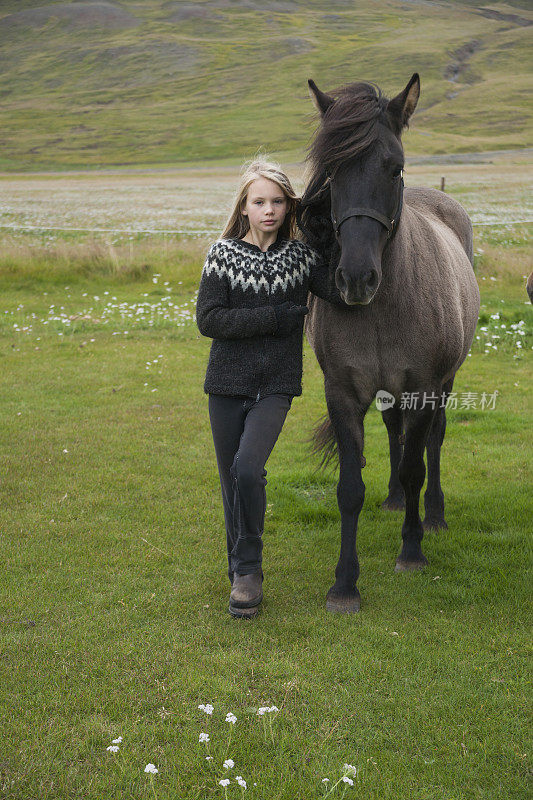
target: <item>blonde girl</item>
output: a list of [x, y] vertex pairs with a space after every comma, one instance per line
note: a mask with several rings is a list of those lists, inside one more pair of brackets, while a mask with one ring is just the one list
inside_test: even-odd
[[264, 160], [256, 160], [244, 167], [232, 212], [221, 236], [209, 249], [202, 273], [195, 315], [200, 332], [213, 340], [203, 389], [209, 396], [209, 413], [221, 486], [226, 533], [229, 578], [232, 584], [228, 611], [234, 616], [250, 618], [256, 615], [263, 597], [262, 538], [266, 506], [266, 462], [279, 436], [294, 396], [301, 395], [303, 326], [308, 292], [334, 303], [344, 305], [326, 265], [321, 263], [317, 253], [295, 237], [295, 216], [298, 200], [288, 177], [277, 164]]

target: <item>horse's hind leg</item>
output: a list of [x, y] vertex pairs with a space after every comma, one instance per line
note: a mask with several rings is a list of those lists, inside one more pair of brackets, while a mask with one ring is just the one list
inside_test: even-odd
[[424, 482], [426, 470], [424, 462], [424, 451], [435, 411], [432, 407], [425, 407], [417, 411], [410, 410], [405, 412], [405, 446], [399, 469], [399, 476], [405, 492], [406, 502], [406, 511], [402, 531], [403, 546], [401, 552], [396, 561], [396, 571], [423, 568], [428, 562], [422, 552], [421, 543], [423, 536], [423, 527], [419, 512], [420, 492]]
[[356, 538], [358, 518], [364, 501], [365, 489], [361, 474], [363, 449], [363, 414], [356, 408], [352, 398], [347, 395], [341, 395], [337, 390], [334, 394], [329, 392], [326, 384], [326, 396], [329, 414], [335, 434], [339, 458], [340, 472], [337, 490], [337, 496], [341, 519], [341, 546], [339, 558], [335, 573], [336, 579], [334, 584], [328, 591], [326, 601], [326, 609], [331, 612], [352, 613], [359, 611], [360, 605], [360, 596], [357, 586], [357, 581], [359, 574], [359, 564], [356, 548]]
[[441, 449], [445, 434], [446, 426], [446, 415], [445, 408], [447, 399], [453, 386], [453, 378], [443, 385], [440, 405], [434, 417], [428, 438], [427, 447], [428, 480], [424, 498], [425, 516], [423, 524], [425, 530], [438, 529], [448, 527], [444, 517], [444, 496], [441, 485], [440, 476], [440, 463]]
[[390, 464], [390, 475], [388, 496], [382, 504], [382, 507], [389, 510], [403, 510], [405, 507], [405, 496], [403, 488], [399, 478], [398, 470], [403, 451], [403, 420], [402, 411], [397, 407], [394, 406], [382, 412], [383, 420], [386, 426], [389, 440]]

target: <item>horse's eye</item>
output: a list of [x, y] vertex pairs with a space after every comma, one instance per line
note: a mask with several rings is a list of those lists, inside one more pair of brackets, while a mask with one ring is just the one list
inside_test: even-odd
[[402, 166], [397, 166], [396, 168], [395, 166], [393, 173], [393, 177], [396, 178], [403, 177], [403, 174], [404, 170]]

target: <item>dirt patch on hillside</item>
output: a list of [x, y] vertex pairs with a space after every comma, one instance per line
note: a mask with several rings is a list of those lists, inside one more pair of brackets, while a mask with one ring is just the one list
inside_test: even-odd
[[[464, 74], [469, 66], [469, 61], [473, 54], [481, 48], [481, 43], [476, 39], [466, 43], [451, 53], [452, 60], [445, 69], [444, 73], [444, 77], [452, 83], [456, 83], [461, 78], [465, 78]], [[475, 76], [471, 75], [467, 78], [466, 82], [473, 83], [480, 79]]]
[[275, 50], [277, 55], [282, 58], [287, 56], [300, 54], [308, 52], [313, 49], [313, 46], [307, 39], [298, 37], [283, 37], [275, 42]]
[[170, 15], [165, 18], [167, 22], [177, 22], [186, 21], [190, 19], [205, 19], [218, 20], [222, 19], [222, 15], [214, 13], [213, 9], [217, 7], [209, 3], [201, 6], [195, 5], [185, 5], [174, 3], [175, 8]]
[[481, 8], [476, 9], [478, 13], [485, 17], [501, 21], [512, 23], [514, 25], [525, 27], [533, 25], [533, 21], [515, 14], [504, 13], [491, 9], [479, 7]]
[[71, 30], [98, 27], [103, 27], [114, 30], [135, 27], [141, 22], [137, 18], [119, 6], [109, 2], [77, 2], [37, 7], [10, 14], [0, 19], [0, 29], [15, 29], [21, 27], [38, 29], [56, 19], [63, 23]]
[[109, 68], [116, 74], [122, 74], [125, 86], [137, 84], [141, 77], [141, 70], [148, 68], [152, 81], [163, 72], [167, 77], [191, 69], [199, 60], [200, 55], [198, 49], [181, 43], [158, 41], [143, 45], [124, 45], [99, 50], [91, 51], [91, 56], [104, 67]]
[[165, 5], [165, 11], [171, 11], [171, 17], [168, 17], [169, 21], [179, 21], [194, 18], [213, 18], [215, 10], [224, 9], [232, 9], [236, 12], [248, 10], [262, 11], [266, 13], [293, 13], [302, 9], [295, 0], [272, 0], [268, 4], [261, 0], [227, 0], [210, 0], [199, 6], [189, 4], [185, 5], [180, 2], [171, 2]]

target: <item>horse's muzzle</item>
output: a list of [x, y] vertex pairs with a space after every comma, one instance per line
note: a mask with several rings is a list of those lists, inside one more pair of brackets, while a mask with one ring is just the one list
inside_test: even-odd
[[335, 273], [335, 281], [338, 289], [345, 303], [349, 305], [365, 305], [371, 302], [377, 290], [380, 280], [377, 270], [370, 269], [355, 276], [351, 275], [346, 276], [342, 269], [339, 265]]

